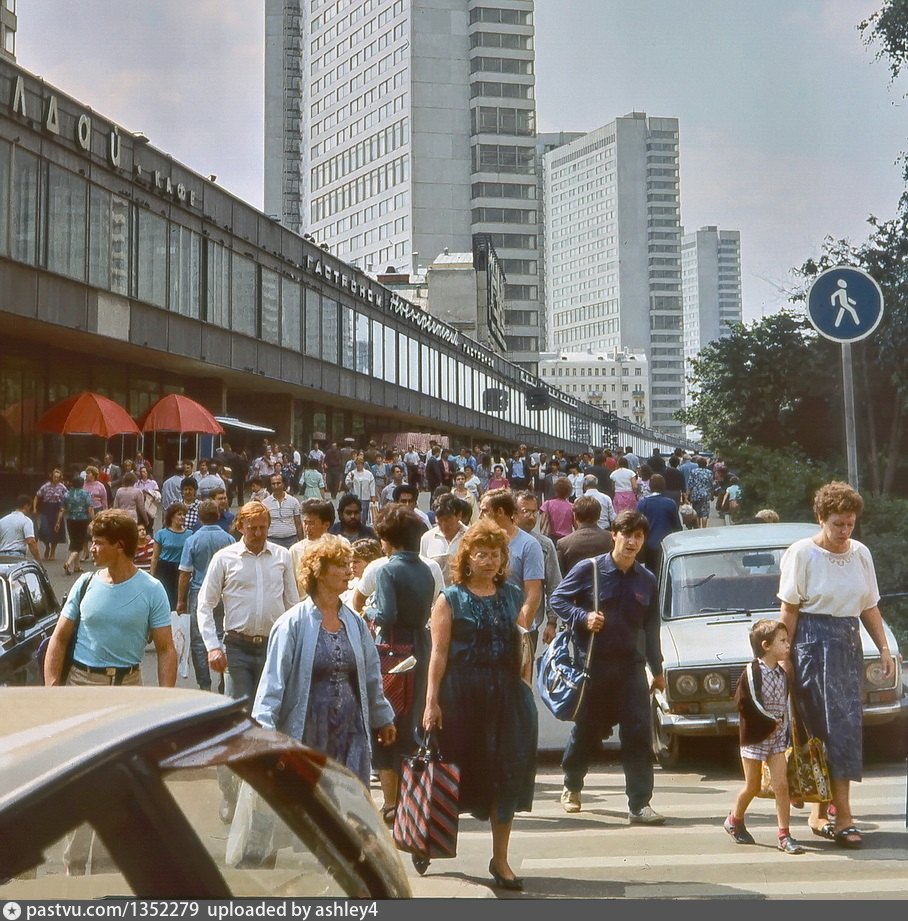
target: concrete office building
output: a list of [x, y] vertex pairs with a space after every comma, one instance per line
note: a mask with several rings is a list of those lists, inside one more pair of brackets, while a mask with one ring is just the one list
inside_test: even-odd
[[0, 0], [0, 56], [15, 61], [15, 42], [17, 25], [16, 8], [16, 0]]
[[563, 353], [553, 358], [544, 357], [540, 362], [539, 376], [552, 386], [582, 401], [612, 412], [619, 417], [642, 426], [648, 425], [649, 413], [649, 378], [646, 357], [642, 351], [634, 352], [625, 348], [596, 353]]
[[533, 0], [266, 0], [265, 133], [265, 210], [291, 228], [328, 244], [334, 254], [372, 274], [409, 270], [414, 257], [428, 266], [442, 252], [471, 252], [473, 234], [489, 234], [507, 278], [507, 343], [509, 359], [534, 370], [544, 323], [539, 300], [538, 222], [535, 145]]
[[[690, 363], [705, 345], [727, 335], [731, 326], [742, 321], [742, 297], [740, 231], [719, 230], [717, 226], [706, 226], [695, 232], [683, 234], [681, 254], [682, 262], [683, 336], [685, 367], [690, 372]], [[685, 405], [690, 405], [691, 395], [688, 388]]]
[[549, 350], [561, 352], [598, 351], [623, 348], [645, 352], [650, 370], [651, 425], [668, 434], [680, 434], [681, 426], [673, 415], [683, 404], [680, 189], [679, 182], [678, 120], [634, 112], [545, 154], [544, 181], [546, 306], [549, 319]]

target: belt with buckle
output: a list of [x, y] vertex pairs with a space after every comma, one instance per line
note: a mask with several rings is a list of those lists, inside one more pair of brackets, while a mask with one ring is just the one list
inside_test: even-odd
[[73, 666], [88, 673], [104, 675], [108, 677], [115, 678], [120, 680], [136, 672], [141, 668], [139, 664], [123, 667], [99, 667], [89, 666], [74, 660]]
[[255, 646], [260, 646], [268, 642], [268, 636], [245, 634], [239, 631], [227, 630], [224, 634], [224, 638], [243, 644]]

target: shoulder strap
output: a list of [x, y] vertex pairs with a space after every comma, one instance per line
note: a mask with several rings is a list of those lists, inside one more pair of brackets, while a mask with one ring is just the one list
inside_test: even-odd
[[755, 658], [745, 670], [747, 677], [751, 700], [758, 711], [764, 716], [775, 721], [777, 719], [765, 709], [759, 697], [755, 684], [755, 677], [756, 673], [759, 668], [759, 661]]
[[80, 587], [77, 599], [76, 610], [76, 617], [74, 622], [77, 627], [81, 618], [81, 606], [90, 583], [94, 577], [95, 573], [93, 570], [88, 576]]

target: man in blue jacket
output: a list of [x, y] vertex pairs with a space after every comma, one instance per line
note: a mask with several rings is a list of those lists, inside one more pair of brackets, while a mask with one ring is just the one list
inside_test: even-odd
[[[593, 642], [589, 684], [562, 760], [564, 783], [561, 802], [566, 812], [575, 813], [581, 810], [580, 794], [589, 765], [601, 742], [618, 724], [630, 824], [661, 825], [666, 819], [650, 807], [654, 783], [651, 743], [650, 695], [655, 689], [665, 690], [655, 576], [636, 560], [649, 530], [646, 518], [636, 510], [619, 513], [611, 527], [615, 546], [610, 553], [576, 563], [551, 596], [551, 609], [574, 631], [579, 656], [585, 661], [589, 643]], [[598, 600], [593, 599], [593, 565], [598, 571]], [[645, 669], [647, 663], [654, 677], [648, 685]]]

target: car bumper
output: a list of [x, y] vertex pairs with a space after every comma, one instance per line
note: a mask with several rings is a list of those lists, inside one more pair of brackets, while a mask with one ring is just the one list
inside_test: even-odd
[[[738, 734], [739, 716], [737, 712], [721, 714], [675, 714], [659, 710], [660, 725], [665, 731], [682, 736], [717, 736]], [[863, 708], [864, 725], [878, 725], [887, 723], [903, 715], [908, 715], [908, 695], [899, 701], [890, 703], [868, 704]]]

